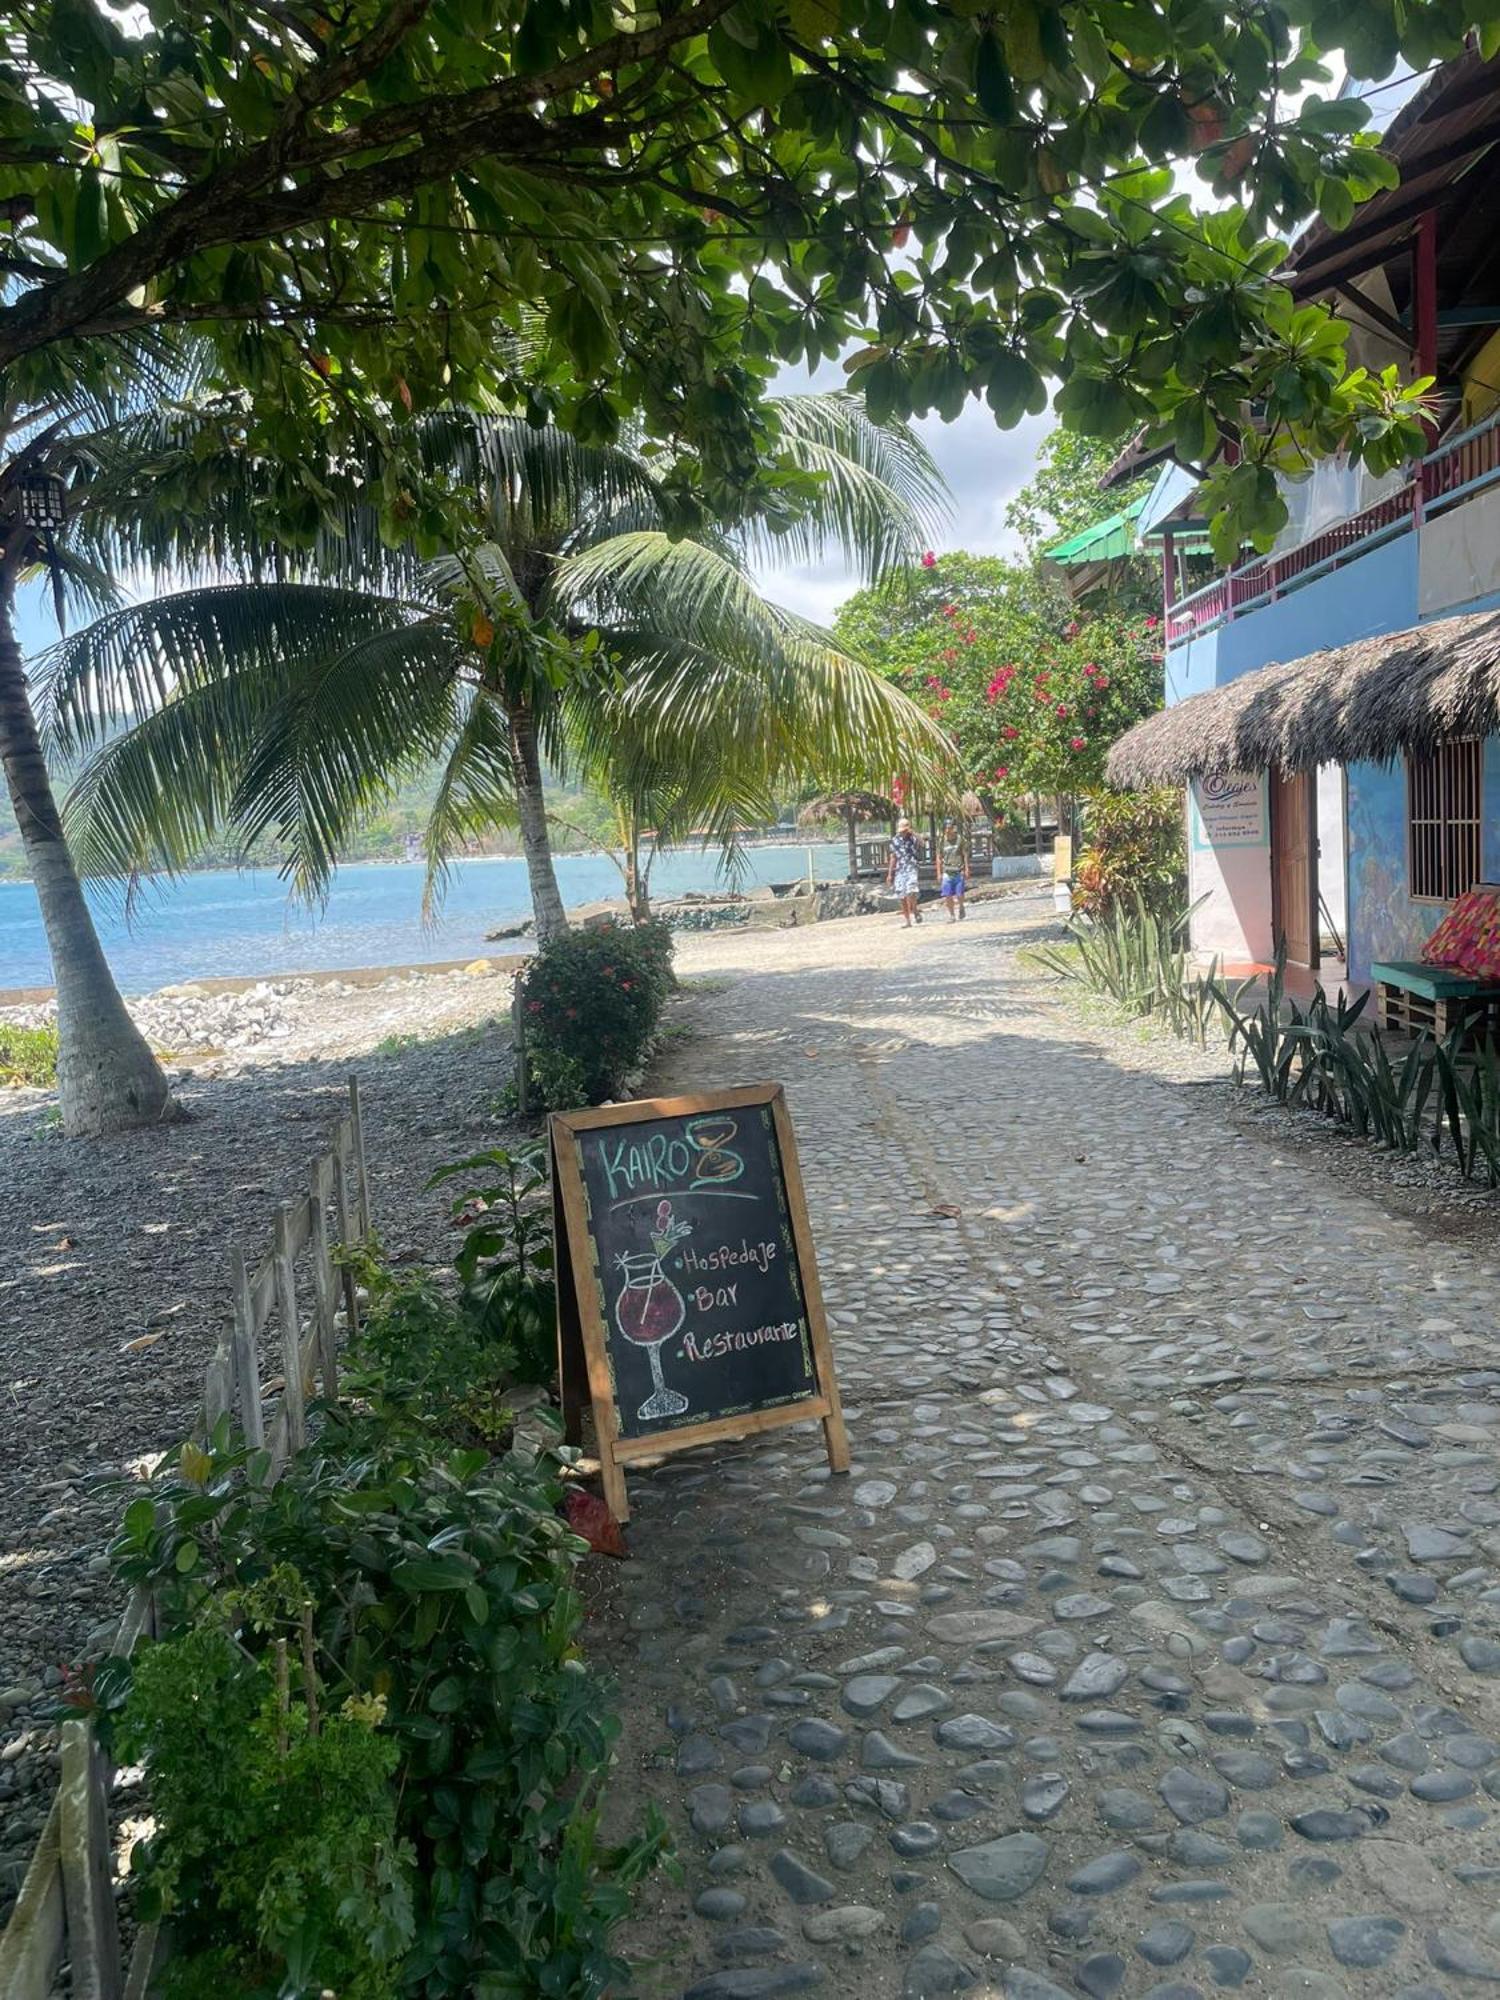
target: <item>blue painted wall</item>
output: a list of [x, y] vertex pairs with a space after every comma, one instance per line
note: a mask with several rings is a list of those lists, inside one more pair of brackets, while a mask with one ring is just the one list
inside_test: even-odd
[[[1404, 762], [1389, 765], [1357, 764], [1348, 769], [1348, 926], [1351, 976], [1365, 980], [1374, 960], [1414, 959], [1444, 913], [1445, 905], [1411, 901], [1408, 891], [1406, 840], [1406, 783]], [[1481, 872], [1486, 880], [1500, 881], [1500, 738], [1491, 737], [1485, 743]]]
[[1418, 537], [1407, 533], [1280, 599], [1241, 616], [1196, 640], [1169, 650], [1165, 663], [1167, 706], [1275, 661], [1296, 659], [1317, 650], [1375, 634], [1400, 630], [1418, 622]]

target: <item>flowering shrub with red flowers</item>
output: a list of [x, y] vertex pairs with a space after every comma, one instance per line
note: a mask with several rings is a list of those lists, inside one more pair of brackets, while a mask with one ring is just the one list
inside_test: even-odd
[[1023, 793], [1080, 794], [1102, 788], [1105, 753], [1117, 735], [1162, 704], [1162, 639], [1159, 618], [1138, 586], [1078, 605], [1041, 566], [959, 553], [927, 556], [898, 586], [861, 591], [841, 609], [835, 631], [846, 648], [895, 679], [953, 734], [956, 756], [955, 778], [994, 806]]
[[560, 1110], [613, 1097], [647, 1048], [673, 983], [671, 930], [664, 924], [622, 925], [611, 921], [587, 929], [571, 930], [542, 946], [519, 980], [519, 1000], [529, 1074], [547, 1107]]

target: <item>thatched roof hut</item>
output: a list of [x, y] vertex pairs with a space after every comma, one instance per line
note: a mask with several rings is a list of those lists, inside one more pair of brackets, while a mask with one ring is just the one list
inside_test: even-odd
[[1279, 768], [1290, 774], [1323, 765], [1389, 761], [1403, 753], [1422, 756], [1453, 739], [1493, 734], [1500, 730], [1500, 611], [1459, 616], [1273, 664], [1168, 708], [1136, 725], [1112, 745], [1106, 774], [1114, 786], [1183, 785], [1196, 776]]
[[891, 819], [897, 810], [889, 796], [862, 790], [852, 789], [819, 796], [803, 806], [798, 813], [798, 824], [808, 827], [823, 824], [834, 818], [841, 818], [845, 824], [848, 852], [848, 880], [857, 880], [858, 870], [856, 831], [857, 823], [880, 819]]

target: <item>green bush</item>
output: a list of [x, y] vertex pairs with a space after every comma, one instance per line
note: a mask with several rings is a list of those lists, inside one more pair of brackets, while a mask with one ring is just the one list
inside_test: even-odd
[[278, 1677], [266, 1656], [253, 1657], [222, 1628], [204, 1623], [142, 1652], [116, 1733], [118, 1750], [151, 1768], [154, 1833], [133, 1848], [131, 1864], [138, 1918], [171, 1920], [175, 1950], [160, 1984], [165, 2000], [221, 2000], [225, 1993], [337, 1991], [348, 2000], [387, 2000], [414, 1935], [412, 1900], [414, 1849], [396, 1835], [396, 1738], [376, 1727], [384, 1704], [352, 1699], [326, 1718]]
[[[102, 1730], [143, 1757], [158, 1830], [143, 1863], [140, 1910], [167, 1913], [181, 1942], [174, 2000], [228, 2000], [229, 1995], [421, 1995], [426, 2000], [598, 2000], [628, 1972], [609, 1944], [632, 1885], [666, 1849], [664, 1823], [652, 1812], [629, 1846], [606, 1848], [598, 1835], [598, 1795], [619, 1729], [606, 1686], [578, 1655], [581, 1608], [572, 1573], [585, 1548], [560, 1518], [562, 1449], [496, 1449], [512, 1355], [497, 1292], [490, 1325], [466, 1295], [487, 1269], [544, 1283], [531, 1174], [482, 1155], [453, 1171], [487, 1170], [495, 1220], [469, 1231], [471, 1277], [456, 1299], [434, 1281], [376, 1278], [368, 1327], [346, 1370], [346, 1399], [322, 1410], [317, 1435], [270, 1484], [266, 1456], [239, 1446], [226, 1418], [206, 1445], [187, 1444], [128, 1508], [111, 1556], [123, 1580], [152, 1587], [161, 1639], [99, 1669], [85, 1696]], [[379, 1785], [326, 1786], [336, 1755], [354, 1757], [364, 1741], [326, 1718], [318, 1735], [305, 1711], [320, 1691], [379, 1748]], [[305, 1832], [278, 1875], [266, 1850], [275, 1827]], [[173, 1686], [189, 1687], [206, 1726], [192, 1745]], [[339, 1843], [342, 1874], [314, 1869], [318, 1841]], [[223, 1741], [223, 1776], [202, 1771]], [[475, 1448], [454, 1448], [454, 1435], [481, 1437]], [[272, 1902], [247, 1899], [257, 1878]], [[335, 1886], [340, 1930], [326, 1911]]]
[[58, 1048], [58, 1034], [55, 1025], [27, 1028], [0, 1023], [0, 1085], [25, 1085], [47, 1089], [55, 1085]]
[[1138, 900], [1146, 909], [1164, 916], [1180, 906], [1186, 891], [1186, 856], [1182, 794], [1173, 788], [1158, 788], [1134, 792], [1103, 792], [1089, 796], [1084, 805], [1085, 843], [1074, 859], [1073, 904], [1078, 913], [1104, 919]]
[[672, 986], [672, 931], [660, 921], [632, 927], [611, 922], [584, 930], [569, 930], [541, 947], [521, 978], [520, 998], [530, 1073], [546, 1105], [557, 1110], [614, 1097], [646, 1050]]

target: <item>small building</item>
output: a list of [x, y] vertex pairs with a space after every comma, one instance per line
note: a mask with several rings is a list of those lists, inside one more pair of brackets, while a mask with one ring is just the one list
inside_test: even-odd
[[[1267, 962], [1283, 938], [1289, 963], [1363, 983], [1376, 961], [1413, 960], [1453, 899], [1484, 881], [1500, 882], [1500, 610], [1461, 615], [1263, 667], [1168, 707], [1134, 727], [1112, 748], [1108, 773], [1115, 784], [1188, 787], [1190, 897], [1195, 902], [1194, 947], [1228, 961]], [[1330, 908], [1324, 885], [1330, 872], [1342, 888], [1346, 919]], [[1333, 852], [1320, 808], [1332, 789], [1336, 808]], [[1333, 933], [1335, 963], [1323, 966], [1322, 938]]]
[[1399, 72], [1375, 96], [1382, 147], [1400, 167], [1400, 185], [1376, 193], [1341, 229], [1317, 220], [1292, 245], [1281, 277], [1300, 301], [1321, 300], [1350, 327], [1350, 362], [1436, 378], [1429, 448], [1420, 461], [1380, 479], [1337, 459], [1284, 486], [1291, 518], [1275, 546], [1203, 581], [1196, 474], [1135, 447], [1116, 462], [1115, 481], [1157, 466], [1156, 484], [1132, 525], [1139, 542], [1163, 553], [1166, 710], [1121, 738], [1109, 767], [1115, 781], [1188, 783], [1194, 947], [1206, 957], [1265, 963], [1283, 940], [1290, 965], [1362, 982], [1374, 961], [1413, 958], [1456, 896], [1500, 873], [1500, 288], [1500, 63], [1473, 51], [1422, 76]]

